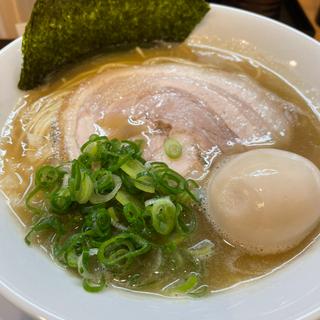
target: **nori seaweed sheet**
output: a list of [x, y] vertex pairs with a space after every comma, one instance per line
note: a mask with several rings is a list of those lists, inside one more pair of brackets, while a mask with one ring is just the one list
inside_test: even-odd
[[18, 87], [24, 90], [29, 90], [44, 82], [46, 76], [57, 70], [64, 65], [77, 62], [86, 57], [102, 52], [108, 51], [108, 47], [123, 46], [131, 47], [137, 45], [144, 45], [152, 43], [157, 40], [172, 42], [181, 42], [186, 38], [209, 10], [209, 5], [203, 0], [37, 0], [23, 38], [22, 50], [23, 54], [23, 66]]

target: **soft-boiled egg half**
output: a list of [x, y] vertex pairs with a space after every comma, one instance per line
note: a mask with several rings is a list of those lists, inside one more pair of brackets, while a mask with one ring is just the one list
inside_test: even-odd
[[315, 228], [320, 218], [320, 171], [310, 160], [293, 153], [275, 149], [256, 149], [233, 157], [213, 173], [208, 183], [208, 213], [216, 228], [228, 242], [241, 247], [252, 254], [272, 254], [282, 252], [295, 246], [299, 243]]

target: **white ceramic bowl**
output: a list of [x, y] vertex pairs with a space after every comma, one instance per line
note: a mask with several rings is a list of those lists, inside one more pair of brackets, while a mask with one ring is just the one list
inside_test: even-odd
[[[0, 198], [0, 292], [9, 300], [27, 312], [40, 319], [75, 319], [80, 320], [97, 319], [150, 319], [154, 320], [235, 319], [256, 320], [279, 319], [283, 320], [296, 319], [320, 319], [320, 240], [310, 247], [304, 254], [276, 272], [262, 279], [198, 300], [184, 300], [168, 299], [113, 290], [108, 290], [99, 294], [89, 294], [82, 290], [80, 282], [55, 265], [41, 251], [25, 246], [23, 239], [23, 231], [7, 207], [5, 201]], [[192, 42], [203, 36], [210, 42], [213, 38], [219, 46], [232, 48], [244, 52], [249, 48], [259, 61], [259, 52], [275, 57], [284, 75], [297, 79], [303, 80], [305, 88], [313, 85], [320, 93], [320, 44], [310, 38], [284, 25], [251, 13], [221, 6], [214, 7], [192, 36]], [[2, 125], [19, 98], [23, 93], [16, 89], [20, 70], [21, 58], [20, 48], [21, 40], [19, 39], [0, 52], [0, 127]]]

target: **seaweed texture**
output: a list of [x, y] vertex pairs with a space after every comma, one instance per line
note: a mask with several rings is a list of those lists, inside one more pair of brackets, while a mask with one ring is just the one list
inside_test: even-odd
[[77, 62], [84, 58], [110, 49], [119, 46], [131, 47], [137, 45], [145, 45], [150, 44], [157, 40], [172, 42], [179, 42], [184, 40], [201, 20], [209, 9], [209, 5], [203, 0], [37, 0], [23, 38], [22, 50], [23, 54], [23, 65], [18, 86], [20, 89], [29, 90], [43, 83], [47, 75], [67, 64]]

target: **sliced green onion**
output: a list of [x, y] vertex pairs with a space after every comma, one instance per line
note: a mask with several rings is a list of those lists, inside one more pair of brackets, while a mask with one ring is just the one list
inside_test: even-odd
[[109, 193], [105, 194], [93, 193], [89, 199], [92, 204], [96, 204], [103, 203], [107, 202], [114, 198], [121, 187], [122, 183], [121, 179], [117, 176], [113, 174], [112, 173], [112, 178], [114, 186], [113, 190]]
[[164, 145], [164, 149], [167, 156], [172, 159], [178, 159], [182, 154], [182, 145], [176, 139], [172, 138], [169, 138], [165, 140]]
[[139, 194], [140, 192], [140, 190], [136, 188], [135, 183], [134, 185], [135, 180], [129, 177], [125, 172], [121, 171], [119, 171], [119, 175], [122, 181], [123, 189], [131, 194]]
[[[154, 198], [146, 200], [144, 204], [145, 206], [146, 207], [151, 206], [158, 200], [160, 199], [158, 198]], [[170, 197], [168, 196], [160, 198], [163, 199], [169, 199], [170, 201]]]
[[175, 194], [182, 192], [182, 185], [184, 182], [184, 178], [183, 178], [177, 173], [170, 169], [164, 171], [161, 176], [159, 180], [159, 183], [167, 192]]
[[140, 161], [133, 159], [126, 161], [121, 167], [122, 170], [132, 178], [135, 179], [139, 173], [140, 173], [146, 170], [144, 166]]
[[58, 246], [56, 250], [55, 251], [55, 258], [64, 263], [66, 262], [68, 253], [73, 250], [76, 250], [77, 248], [81, 248], [85, 239], [85, 235], [81, 232], [82, 233], [76, 233], [70, 236], [66, 239], [64, 241], [62, 245]]
[[78, 159], [81, 160], [80, 162], [85, 165], [89, 167], [95, 161], [99, 161], [103, 158], [104, 154], [108, 148], [108, 146], [110, 142], [107, 137], [103, 136], [99, 136], [95, 134], [91, 135], [88, 141], [81, 147], [81, 151], [82, 153]]
[[42, 167], [41, 167], [37, 170], [35, 178], [35, 184], [36, 186], [41, 188], [42, 189], [47, 190], [51, 189], [56, 186], [59, 182], [61, 180], [62, 174], [57, 168], [47, 165]]
[[199, 186], [194, 180], [190, 179], [189, 179], [185, 181], [185, 191], [190, 195], [191, 199], [197, 202], [201, 201], [200, 200]]
[[177, 229], [180, 233], [189, 234], [190, 234], [195, 231], [197, 224], [196, 216], [195, 215], [193, 211], [193, 208], [184, 208], [179, 204], [177, 204], [177, 210], [176, 221]]
[[94, 185], [92, 180], [89, 174], [86, 170], [82, 169], [78, 161], [74, 159], [72, 166], [71, 176], [69, 180], [69, 186], [73, 199], [79, 203], [80, 204], [84, 204], [88, 202], [92, 195], [94, 191]]
[[135, 251], [134, 245], [126, 235], [121, 234], [118, 236], [114, 237], [109, 240], [105, 242], [100, 246], [98, 254], [98, 258], [101, 263], [108, 268], [120, 268], [124, 269], [128, 267], [131, 263], [133, 258], [130, 254]]
[[79, 190], [81, 183], [81, 170], [79, 161], [75, 160], [73, 160], [72, 163], [71, 171], [71, 175], [69, 181], [69, 185], [73, 186], [72, 187], [71, 190], [74, 191], [75, 191]]
[[108, 213], [111, 219], [111, 225], [116, 229], [122, 231], [127, 231], [128, 227], [125, 226], [120, 223], [119, 220], [118, 214], [114, 207], [109, 207], [107, 210]]
[[90, 213], [85, 217], [85, 220], [83, 226], [83, 231], [91, 236], [96, 237], [103, 237], [105, 238], [110, 236], [111, 234], [111, 219], [109, 215], [107, 210], [104, 208], [98, 208], [96, 209], [92, 209]]
[[127, 151], [128, 149], [131, 150], [126, 152], [129, 152], [136, 157], [135, 158], [141, 155], [143, 145], [145, 142], [145, 140], [143, 139], [137, 139], [133, 141], [128, 140], [124, 140], [122, 141], [123, 145], [127, 145], [126, 147]]
[[80, 188], [75, 193], [75, 197], [76, 201], [80, 204], [84, 204], [88, 202], [90, 200], [94, 190], [94, 186], [91, 177], [86, 173], [82, 173], [81, 178]]
[[144, 229], [145, 225], [145, 222], [143, 218], [142, 211], [136, 206], [132, 203], [129, 203], [124, 206], [123, 211], [125, 217], [129, 223], [132, 228], [136, 231], [140, 231]]
[[129, 266], [132, 262], [134, 258], [147, 252], [151, 249], [150, 243], [146, 240], [135, 234], [131, 233], [123, 233], [118, 235], [103, 243], [100, 247], [98, 253], [98, 258], [101, 263], [105, 266], [111, 268], [125, 268]]
[[118, 215], [117, 217], [117, 213], [114, 207], [109, 207], [107, 210], [108, 213], [112, 221], [118, 222], [119, 220]]
[[55, 192], [50, 195], [50, 204], [53, 211], [57, 213], [66, 213], [69, 209], [72, 203], [71, 194], [69, 188], [65, 187], [64, 187]]
[[[106, 286], [106, 280], [110, 278], [135, 288], [153, 283], [157, 285], [166, 281], [171, 282], [179, 276], [188, 274], [185, 279], [178, 280], [172, 287], [172, 293], [199, 296], [206, 292], [207, 287], [199, 284], [203, 260], [211, 254], [212, 246], [201, 242], [188, 249], [189, 234], [196, 229], [195, 202], [199, 200], [199, 186], [192, 180], [187, 180], [164, 163], [158, 162], [146, 162], [141, 156], [141, 146], [131, 141], [124, 141], [93, 135], [81, 148], [81, 154], [77, 159], [57, 167], [43, 166], [36, 173], [34, 188], [26, 196], [26, 206], [35, 214], [33, 226], [25, 238], [28, 245], [32, 239], [47, 230], [53, 250], [54, 258], [67, 267], [73, 269], [82, 277], [84, 289], [90, 292], [98, 292]], [[181, 157], [182, 147], [175, 139], [168, 139], [165, 144], [172, 159]]]
[[85, 279], [90, 279], [94, 281], [97, 277], [96, 278], [97, 275], [93, 273], [89, 270], [90, 268], [89, 263], [90, 265], [90, 258], [95, 256], [96, 258], [98, 251], [98, 249], [96, 248], [90, 248], [92, 249], [87, 249], [83, 250], [82, 254], [79, 256], [78, 261], [78, 273]]
[[171, 294], [187, 294], [190, 292], [198, 285], [199, 281], [199, 276], [197, 273], [191, 272], [185, 279], [179, 280], [164, 288], [163, 290]]
[[196, 289], [193, 289], [187, 293], [189, 296], [199, 298], [204, 296], [208, 294], [209, 289], [207, 285], [199, 285], [201, 286], [194, 288]]
[[92, 177], [94, 181], [95, 192], [99, 194], [104, 194], [109, 192], [114, 189], [115, 185], [113, 177], [111, 172], [105, 169], [102, 168], [97, 170], [93, 173]]
[[62, 224], [58, 218], [54, 216], [50, 216], [46, 217], [43, 217], [38, 220], [36, 224], [34, 224], [28, 233], [25, 237], [25, 241], [29, 246], [31, 242], [31, 237], [34, 233], [38, 233], [42, 231], [49, 230], [55, 231], [58, 234], [63, 234], [64, 230]]
[[199, 278], [198, 274], [192, 273], [181, 283], [181, 284], [175, 287], [175, 291], [178, 292], [183, 293], [187, 293], [197, 286], [198, 282], [198, 278]]
[[120, 204], [124, 206], [129, 203], [131, 203], [135, 205], [137, 207], [141, 209], [143, 209], [143, 205], [137, 198], [132, 195], [128, 193], [123, 190], [120, 189], [117, 194], [115, 198]]
[[78, 259], [78, 273], [82, 276], [83, 280], [83, 287], [86, 291], [91, 292], [99, 292], [106, 287], [106, 283], [105, 278], [103, 272], [105, 270], [97, 270], [94, 268], [90, 267], [90, 259], [96, 260], [98, 251], [96, 248], [92, 248], [88, 250], [86, 248], [83, 252]]
[[88, 292], [92, 293], [96, 293], [102, 291], [106, 286], [106, 281], [105, 281], [102, 276], [101, 279], [97, 282], [90, 279], [83, 279], [83, 288]]
[[103, 142], [107, 142], [109, 141], [107, 137], [105, 136], [100, 136], [96, 134], [92, 134], [89, 138], [89, 139], [81, 148], [81, 152], [84, 153], [88, 151], [90, 154], [91, 147], [88, 147], [93, 143], [101, 141]]
[[97, 156], [98, 148], [98, 143], [95, 141], [89, 142], [89, 143], [81, 148], [83, 153], [86, 154], [88, 154], [90, 157], [95, 158], [96, 154]]
[[77, 253], [76, 252], [75, 248], [73, 248], [67, 252], [66, 255], [66, 262], [68, 266], [68, 267], [73, 268], [77, 268], [78, 264], [78, 259], [79, 257]]
[[162, 235], [166, 235], [170, 234], [173, 230], [175, 226], [176, 222], [176, 208], [172, 201], [167, 197], [163, 198], [161, 198], [156, 200], [153, 205], [152, 208], [152, 224], [154, 228], [158, 233]]
[[166, 247], [171, 246], [171, 250], [175, 250], [178, 247], [186, 240], [186, 236], [183, 234], [179, 233], [175, 233], [169, 238], [169, 242], [165, 245]]
[[176, 172], [168, 168], [168, 166], [164, 163], [159, 163], [155, 162], [147, 166], [147, 170], [149, 174], [152, 178], [155, 185], [156, 191], [160, 192], [164, 194], [178, 194], [184, 192], [185, 184], [185, 179], [180, 175]]
[[39, 207], [32, 205], [31, 202], [35, 195], [36, 196], [41, 190], [42, 189], [38, 186], [37, 186], [27, 194], [25, 202], [27, 208], [34, 214], [42, 214], [43, 212], [43, 210]]
[[152, 179], [148, 176], [139, 176], [134, 182], [135, 187], [138, 189], [148, 193], [155, 193], [155, 188], [152, 184]]
[[206, 239], [199, 242], [188, 249], [191, 254], [195, 257], [199, 259], [205, 259], [211, 256], [214, 252], [214, 247], [215, 247], [213, 242], [207, 239]]
[[143, 164], [139, 161], [135, 159], [131, 159], [131, 160], [126, 161], [121, 167], [122, 170], [133, 179], [135, 179], [134, 184], [136, 188], [145, 192], [151, 193], [155, 193], [155, 189], [152, 183], [152, 179], [147, 175], [143, 175], [146, 171], [146, 169]]

